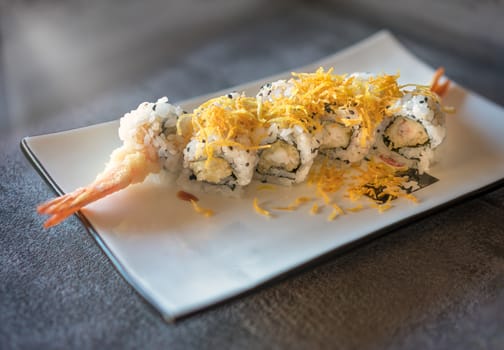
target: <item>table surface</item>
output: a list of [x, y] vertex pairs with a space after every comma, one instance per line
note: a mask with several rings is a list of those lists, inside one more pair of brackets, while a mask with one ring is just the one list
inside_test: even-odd
[[[164, 322], [156, 311], [122, 278], [75, 216], [51, 230], [42, 229], [43, 218], [35, 213], [36, 205], [52, 196], [50, 189], [34, 171], [18, 148], [21, 137], [80, 127], [110, 120], [142, 101], [166, 94], [176, 101], [300, 66], [337, 51], [383, 28], [380, 23], [340, 14], [331, 6], [307, 6], [302, 3], [286, 11], [274, 12], [237, 30], [210, 34], [205, 43], [188, 49], [180, 57], [133, 81], [124, 81], [81, 104], [1, 129], [0, 140], [0, 348], [172, 348], [176, 349], [235, 348], [244, 349], [267, 348], [281, 349], [388, 348], [503, 349], [504, 343], [504, 188], [500, 186], [462, 201], [343, 253], [336, 252], [325, 259], [256, 290], [171, 324]], [[454, 80], [504, 106], [504, 92], [494, 88], [503, 81], [504, 68], [499, 60], [459, 56], [457, 52], [392, 27], [393, 32], [406, 47], [432, 66], [444, 65]]]

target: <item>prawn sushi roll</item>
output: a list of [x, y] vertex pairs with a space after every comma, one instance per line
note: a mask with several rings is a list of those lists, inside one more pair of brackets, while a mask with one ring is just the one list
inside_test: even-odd
[[355, 163], [360, 161], [368, 154], [370, 149], [374, 142], [375, 134], [374, 130], [367, 130], [369, 137], [363, 136], [364, 126], [358, 112], [354, 109], [341, 109], [334, 111], [327, 107], [328, 113], [321, 117], [322, 130], [323, 129], [319, 153], [332, 159], [339, 160], [346, 164]]
[[266, 146], [258, 151], [258, 163], [256, 169], [256, 178], [260, 181], [286, 185], [303, 182], [308, 174], [318, 151], [318, 143], [311, 133], [306, 131], [301, 125], [283, 126], [277, 123], [272, 123], [268, 129], [268, 135], [260, 145]]
[[383, 110], [390, 99], [402, 96], [396, 81], [396, 76], [386, 75], [376, 75], [368, 73], [354, 73], [346, 77], [336, 78], [332, 100], [326, 100], [320, 118], [323, 129], [322, 140], [319, 153], [332, 159], [339, 160], [346, 164], [357, 163], [368, 155], [375, 141], [376, 131], [383, 118]]
[[257, 154], [257, 146], [259, 141], [255, 136], [255, 130], [260, 128], [256, 115], [256, 100], [236, 93], [230, 94], [213, 99], [204, 104], [194, 111], [192, 115], [192, 135], [183, 152], [184, 158], [184, 170], [179, 181], [182, 186], [192, 190], [196, 187], [203, 191], [216, 191], [231, 195], [240, 195], [241, 188], [249, 184], [252, 179], [258, 159]]
[[378, 155], [380, 159], [394, 166], [405, 166], [418, 169], [420, 174], [429, 170], [430, 164], [434, 159], [435, 151], [445, 138], [446, 133], [445, 116], [436, 95], [417, 90], [405, 95], [390, 107], [390, 117], [384, 120], [380, 127], [374, 152]]
[[307, 110], [296, 102], [294, 81], [290, 80], [280, 80], [264, 85], [256, 96], [258, 103], [258, 117], [263, 123], [266, 135], [261, 142], [261, 148], [258, 152], [258, 162], [255, 176], [259, 181], [287, 185], [303, 182], [306, 178], [317, 154], [320, 143], [320, 130], [319, 123], [309, 116]]

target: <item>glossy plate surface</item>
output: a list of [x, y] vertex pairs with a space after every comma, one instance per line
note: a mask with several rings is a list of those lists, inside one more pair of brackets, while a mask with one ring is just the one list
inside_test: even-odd
[[[403, 199], [395, 201], [393, 208], [381, 214], [372, 208], [341, 216], [333, 221], [326, 221], [330, 209], [325, 207], [319, 215], [310, 215], [310, 203], [293, 212], [275, 212], [275, 217], [269, 218], [256, 214], [251, 203], [256, 195], [261, 204], [285, 206], [300, 195], [313, 196], [313, 189], [303, 184], [292, 189], [258, 190], [258, 184], [252, 184], [242, 199], [233, 199], [210, 195], [198, 195], [202, 207], [211, 207], [217, 214], [207, 219], [194, 211], [190, 204], [177, 198], [177, 187], [164, 184], [155, 178], [112, 195], [87, 207], [80, 216], [95, 239], [127, 281], [168, 319], [173, 319], [219, 302], [253, 288], [324, 255], [388, 229], [483, 188], [500, 183], [504, 177], [504, 112], [502, 108], [458, 86], [453, 86], [444, 103], [456, 107], [457, 113], [448, 117], [448, 135], [442, 151], [442, 160], [430, 169], [429, 173], [440, 180], [417, 192], [418, 205]], [[111, 122], [59, 133], [26, 138], [21, 142], [25, 153], [40, 173], [58, 193], [69, 192], [92, 181], [102, 168], [112, 150], [120, 145], [117, 134], [118, 122]], [[339, 53], [295, 71], [312, 71], [321, 66], [335, 68], [335, 73], [362, 71], [393, 74], [401, 72], [400, 83], [430, 84], [433, 70], [404, 49], [388, 32], [381, 32]], [[225, 90], [243, 90], [252, 95], [265, 82], [288, 76], [287, 73]], [[187, 110], [207, 99], [210, 95], [181, 103]], [[125, 112], [136, 107], [125, 105]]]

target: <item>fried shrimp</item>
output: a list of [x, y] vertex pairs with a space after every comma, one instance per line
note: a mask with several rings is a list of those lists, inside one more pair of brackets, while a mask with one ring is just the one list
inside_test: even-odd
[[132, 184], [141, 182], [151, 173], [155, 173], [159, 172], [161, 168], [158, 160], [149, 158], [145, 152], [139, 151], [132, 151], [124, 147], [115, 150], [112, 154], [109, 162], [103, 172], [98, 175], [94, 182], [85, 187], [79, 188], [72, 192], [44, 203], [37, 208], [38, 213], [52, 216], [43, 225], [47, 228], [56, 225], [85, 206], [102, 198], [127, 187]]
[[149, 174], [160, 172], [164, 168], [169, 171], [178, 171], [175, 166], [180, 163], [181, 149], [184, 144], [183, 135], [177, 135], [177, 119], [182, 113], [182, 109], [168, 103], [167, 97], [159, 99], [156, 103], [143, 103], [136, 109], [127, 114], [120, 120], [119, 137], [123, 141], [123, 145], [112, 152], [110, 159], [104, 169], [91, 184], [59, 197], [38, 206], [37, 211], [41, 214], [50, 215], [50, 218], [43, 224], [46, 228], [56, 225], [69, 216], [75, 213], [87, 205], [133, 184], [143, 182]]

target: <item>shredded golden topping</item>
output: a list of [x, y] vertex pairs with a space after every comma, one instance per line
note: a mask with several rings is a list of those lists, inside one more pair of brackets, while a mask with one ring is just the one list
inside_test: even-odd
[[301, 206], [303, 204], [312, 200], [311, 198], [307, 197], [298, 197], [295, 201], [286, 207], [276, 207], [273, 209], [287, 211], [291, 211], [295, 210]]
[[354, 207], [348, 208], [347, 207], [346, 211], [351, 212], [358, 212], [364, 209], [364, 206], [361, 204], [358, 205]]
[[372, 76], [366, 79], [354, 76], [338, 75], [333, 74], [333, 68], [326, 71], [321, 67], [314, 73], [292, 73], [293, 77], [287, 84], [293, 84], [292, 94], [281, 94], [269, 100], [259, 102], [258, 109], [259, 119], [265, 123], [277, 123], [283, 127], [301, 126], [305, 131], [314, 132], [320, 129], [322, 121], [329, 115], [336, 121], [348, 127], [361, 125], [361, 144], [364, 145], [372, 139], [375, 130], [386, 115], [387, 109], [393, 102], [404, 95], [397, 82], [398, 75], [384, 75]]
[[261, 191], [273, 191], [277, 189], [274, 185], [266, 184], [260, 184], [256, 189], [256, 190]]
[[213, 210], [199, 206], [199, 205], [196, 200], [192, 200], [192, 198], [190, 201], [192, 205], [194, 210], [198, 213], [203, 215], [207, 217], [213, 216], [215, 214]]
[[216, 148], [224, 146], [253, 150], [259, 148], [260, 141], [263, 136], [260, 132], [261, 123], [257, 117], [257, 102], [255, 98], [247, 97], [242, 95], [235, 97], [227, 95], [209, 100], [197, 108], [192, 115], [192, 125], [193, 133], [200, 142], [205, 143], [205, 155], [209, 158], [211, 158]]
[[343, 209], [336, 204], [333, 203], [331, 206], [333, 209], [331, 213], [329, 215], [327, 219], [329, 221], [333, 221], [337, 217], [344, 214], [344, 213]]
[[310, 210], [310, 214], [315, 215], [319, 213], [320, 209], [317, 203], [314, 203]]
[[307, 178], [308, 185], [315, 186], [317, 195], [323, 199], [325, 204], [329, 204], [331, 201], [330, 194], [337, 192], [344, 184], [344, 180], [345, 170], [338, 168], [335, 162], [324, 158], [323, 161], [314, 163]]
[[399, 171], [408, 169], [406, 167], [402, 168], [393, 167], [385, 163], [372, 160], [366, 163], [367, 167], [355, 169], [360, 174], [352, 176], [352, 182], [348, 190], [349, 199], [358, 200], [364, 195], [380, 203], [390, 203], [391, 200], [399, 197], [406, 198], [414, 202], [418, 201], [416, 197], [409, 193], [403, 188], [403, 184], [408, 180], [408, 176], [400, 176], [396, 174]]
[[[407, 92], [406, 87], [416, 87], [416, 92], [430, 96], [438, 102], [440, 97], [427, 86], [411, 84], [398, 85], [397, 80], [400, 75], [378, 75], [369, 77], [356, 75], [335, 75], [332, 69], [326, 70], [319, 68], [315, 73], [292, 73], [292, 78], [285, 83], [289, 86], [289, 92], [274, 94], [265, 99], [250, 97], [243, 95], [224, 95], [205, 102], [190, 115], [181, 116], [177, 125], [179, 134], [187, 135], [191, 133], [199, 142], [205, 142], [204, 155], [211, 158], [216, 147], [237, 147], [243, 149], [255, 150], [269, 146], [261, 146], [261, 142], [267, 136], [266, 131], [272, 123], [284, 128], [298, 126], [307, 132], [314, 133], [322, 130], [322, 122], [329, 118], [348, 127], [360, 126], [360, 141], [363, 146], [373, 139], [376, 129], [383, 119], [392, 113], [390, 106]], [[192, 118], [190, 128], [185, 121], [189, 116]]]
[[264, 216], [270, 217], [273, 215], [269, 211], [261, 207], [258, 202], [258, 198], [256, 196], [253, 201], [253, 206], [256, 212]]
[[[327, 205], [333, 209], [328, 218], [329, 222], [333, 220], [338, 216], [346, 213], [339, 205], [333, 202], [332, 194], [344, 189], [344, 197], [354, 201], [360, 200], [364, 197], [373, 200], [371, 206], [375, 208], [380, 212], [390, 209], [392, 205], [391, 201], [396, 198], [405, 198], [414, 202], [418, 201], [416, 197], [407, 191], [403, 186], [408, 180], [408, 176], [397, 175], [408, 168], [396, 168], [384, 163], [370, 160], [359, 167], [355, 166], [344, 169], [339, 168], [337, 162], [325, 159], [324, 161], [314, 164], [308, 177], [307, 184], [315, 186], [317, 196]], [[347, 212], [358, 212], [365, 208], [360, 203], [358, 205], [346, 209]]]
[[261, 122], [267, 127], [272, 124], [277, 124], [283, 128], [291, 128], [297, 125], [301, 127], [305, 132], [310, 132], [321, 126], [317, 119], [311, 118], [305, 105], [297, 104], [290, 98], [285, 96], [281, 96], [272, 101], [268, 101], [262, 102], [262, 104], [259, 116]]

